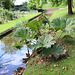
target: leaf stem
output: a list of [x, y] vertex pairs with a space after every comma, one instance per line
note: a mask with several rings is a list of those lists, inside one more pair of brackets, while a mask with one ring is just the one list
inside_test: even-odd
[[62, 32], [58, 38], [56, 39], [60, 39], [60, 38], [64, 31], [62, 31]]

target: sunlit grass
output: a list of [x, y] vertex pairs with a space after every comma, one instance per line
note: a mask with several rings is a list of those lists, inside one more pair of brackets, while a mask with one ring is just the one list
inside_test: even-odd
[[63, 8], [68, 6], [63, 4], [63, 3], [57, 7], [56, 6], [52, 6], [51, 3], [46, 3], [48, 4], [44, 4], [42, 7], [42, 9], [46, 9], [55, 8]]
[[50, 17], [50, 21], [51, 21], [55, 18], [61, 17], [62, 18], [75, 19], [75, 13], [75, 8], [73, 8], [73, 12], [74, 14], [70, 15], [68, 15], [68, 9], [66, 8], [64, 9], [62, 9], [54, 11], [53, 15]]
[[28, 16], [17, 19], [10, 22], [4, 24], [0, 24], [0, 33], [1, 33], [11, 28], [16, 26], [16, 24], [22, 22], [20, 21], [30, 20], [28, 19], [32, 18], [37, 15], [41, 13], [36, 13], [38, 14], [29, 14]]

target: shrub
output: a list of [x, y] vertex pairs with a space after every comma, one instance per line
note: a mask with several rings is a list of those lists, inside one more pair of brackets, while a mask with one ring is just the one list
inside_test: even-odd
[[1, 24], [7, 21], [8, 20], [12, 20], [14, 16], [14, 14], [13, 14], [7, 10], [2, 8], [0, 8], [0, 16], [1, 16], [0, 20], [0, 24]]

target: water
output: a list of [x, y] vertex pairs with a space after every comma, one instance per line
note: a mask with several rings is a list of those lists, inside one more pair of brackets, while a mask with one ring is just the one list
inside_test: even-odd
[[[12, 33], [8, 35], [1, 40], [0, 41], [0, 75], [13, 75], [13, 71], [17, 70], [18, 67], [24, 67], [25, 69], [26, 65], [25, 67], [25, 63], [23, 63], [23, 58], [26, 58], [27, 48], [25, 44], [23, 48], [20, 49], [22, 50], [18, 50], [15, 48], [10, 47], [13, 45], [14, 45], [14, 44], [19, 42], [19, 40], [15, 40], [11, 38], [11, 37], [13, 33]], [[32, 50], [30, 50], [30, 55], [32, 52]]]

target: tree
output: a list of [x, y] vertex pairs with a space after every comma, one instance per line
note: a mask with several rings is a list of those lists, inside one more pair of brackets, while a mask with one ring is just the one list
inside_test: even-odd
[[72, 3], [73, 0], [50, 0], [48, 1], [52, 2], [53, 7], [54, 5], [58, 6], [63, 2], [67, 2], [68, 6], [68, 13], [69, 15], [73, 14], [72, 9], [72, 5], [73, 1]]
[[16, 0], [0, 0], [0, 4], [2, 2], [4, 8], [10, 10], [10, 8], [15, 4], [13, 2]]
[[29, 0], [28, 9], [32, 9], [41, 8], [43, 4], [47, 3], [47, 0]]
[[73, 14], [72, 9], [72, 0], [68, 0], [68, 13], [69, 15]]

